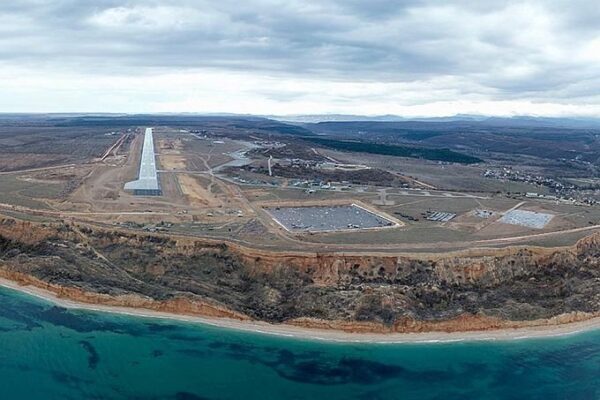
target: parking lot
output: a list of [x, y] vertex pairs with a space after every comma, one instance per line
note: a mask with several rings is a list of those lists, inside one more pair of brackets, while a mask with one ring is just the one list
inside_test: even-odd
[[522, 226], [537, 229], [541, 229], [545, 227], [550, 221], [553, 217], [553, 215], [549, 214], [530, 211], [520, 210], [513, 210], [506, 213], [499, 221], [503, 223]]
[[376, 228], [391, 227], [397, 225], [392, 221], [354, 204], [350, 205], [332, 206], [281, 207], [274, 207], [266, 208], [266, 210], [275, 221], [289, 231], [296, 232], [306, 231], [307, 232], [320, 232]]

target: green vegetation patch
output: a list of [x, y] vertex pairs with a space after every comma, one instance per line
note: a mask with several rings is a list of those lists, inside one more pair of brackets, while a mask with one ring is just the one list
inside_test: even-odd
[[465, 164], [471, 164], [483, 162], [482, 159], [453, 151], [448, 149], [441, 149], [421, 148], [405, 146], [381, 144], [368, 142], [346, 141], [331, 139], [305, 137], [302, 139], [307, 141], [338, 150], [375, 154], [414, 158], [419, 158], [436, 161], [451, 162]]

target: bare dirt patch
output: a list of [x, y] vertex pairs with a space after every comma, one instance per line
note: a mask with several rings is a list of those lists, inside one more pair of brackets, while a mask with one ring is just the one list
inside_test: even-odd
[[160, 164], [164, 170], [186, 170], [186, 159], [184, 156], [172, 154], [162, 154], [159, 156]]
[[222, 206], [222, 202], [213, 195], [213, 193], [201, 185], [197, 178], [189, 175], [182, 175], [184, 174], [178, 176], [178, 178], [182, 191], [188, 198], [191, 203], [197, 205], [203, 205], [209, 207], [218, 207]]
[[181, 151], [183, 148], [183, 142], [179, 139], [158, 139], [158, 147], [160, 151], [159, 159], [162, 169], [167, 170], [185, 170], [187, 166], [185, 157], [181, 155]]

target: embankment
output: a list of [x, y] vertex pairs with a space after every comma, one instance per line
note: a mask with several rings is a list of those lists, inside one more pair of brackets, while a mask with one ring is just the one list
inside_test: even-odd
[[381, 333], [480, 331], [538, 326], [551, 326], [590, 319], [600, 314], [600, 233], [596, 232], [569, 247], [552, 248], [514, 247], [455, 253], [424, 255], [398, 254], [376, 255], [345, 253], [283, 253], [262, 251], [205, 239], [141, 233], [65, 223], [41, 224], [4, 217], [0, 221], [0, 277], [45, 289], [61, 297], [85, 303], [132, 307], [179, 314], [281, 323], [307, 328], [334, 329], [348, 332]]

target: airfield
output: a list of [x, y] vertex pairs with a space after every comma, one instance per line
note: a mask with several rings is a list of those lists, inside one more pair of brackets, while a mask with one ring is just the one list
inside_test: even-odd
[[[307, 158], [292, 159], [283, 155], [271, 159], [273, 174], [268, 174], [268, 159], [261, 152], [280, 154], [295, 145], [284, 140], [241, 134], [231, 135], [160, 126], [155, 126], [153, 142], [157, 172], [162, 196], [139, 196], [124, 188], [127, 183], [138, 179], [145, 127], [119, 132], [98, 142], [94, 157], [64, 165], [41, 166], [0, 173], [0, 213], [39, 220], [60, 218], [128, 230], [136, 230], [213, 238], [260, 248], [295, 251], [437, 252], [522, 244], [545, 246], [569, 245], [599, 227], [600, 207], [527, 197], [526, 192], [544, 192], [539, 186], [511, 183], [510, 193], [499, 183], [482, 178], [482, 167], [429, 163], [398, 157], [352, 154], [320, 148], [297, 153]], [[308, 173], [323, 174], [328, 180], [311, 178]]]

